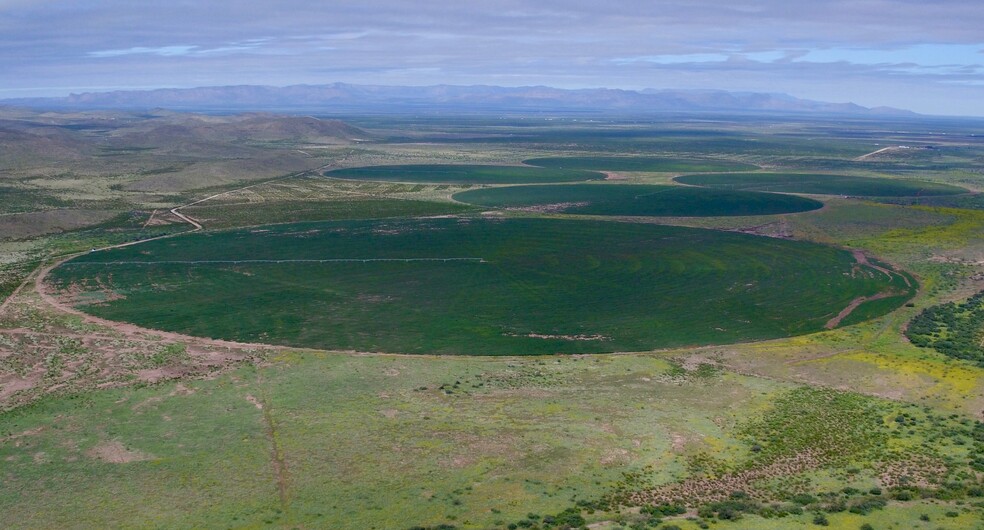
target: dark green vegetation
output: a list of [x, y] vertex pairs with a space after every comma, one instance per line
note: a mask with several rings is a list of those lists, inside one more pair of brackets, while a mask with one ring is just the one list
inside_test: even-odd
[[[630, 351], [683, 345], [724, 343], [815, 332], [855, 298], [884, 292], [909, 293], [900, 276], [886, 277], [860, 267], [849, 253], [818, 245], [723, 232], [650, 225], [529, 219], [487, 220], [462, 218], [413, 221], [320, 223], [271, 226], [266, 229], [197, 234], [123, 249], [87, 254], [57, 269], [59, 286], [78, 285], [92, 293], [82, 300], [99, 301], [106, 285], [124, 297], [84, 307], [98, 316], [202, 336], [312, 347], [412, 353], [525, 354]], [[343, 260], [314, 263], [290, 260]]]
[[912, 180], [881, 178], [828, 174], [784, 173], [738, 173], [734, 174], [693, 175], [677, 177], [676, 181], [684, 184], [725, 189], [759, 191], [871, 197], [897, 197], [951, 195], [966, 193], [966, 189], [950, 185]]
[[961, 303], [950, 302], [925, 309], [911, 321], [906, 331], [906, 335], [914, 345], [935, 349], [950, 357], [972, 361], [984, 367], [984, 290], [976, 295]]
[[679, 186], [615, 184], [543, 185], [515, 186], [470, 190], [453, 195], [454, 199], [475, 205], [510, 208], [524, 208], [576, 214], [626, 216], [726, 216], [763, 215], [802, 212], [821, 208], [823, 204], [815, 200], [788, 195], [741, 191], [704, 189]]
[[708, 159], [690, 159], [670, 157], [660, 157], [597, 156], [593, 157], [556, 157], [528, 159], [522, 162], [529, 165], [549, 168], [606, 171], [651, 172], [712, 172], [756, 170], [759, 166], [732, 161]]
[[219, 204], [187, 208], [184, 213], [207, 222], [210, 228], [220, 228], [278, 223], [324, 220], [363, 219], [427, 216], [457, 214], [470, 210], [468, 206], [456, 203], [394, 199], [357, 197], [350, 200], [280, 202], [261, 203], [245, 207], [240, 204], [223, 205]]
[[469, 165], [449, 165], [432, 164], [430, 165], [395, 165], [360, 167], [329, 171], [324, 175], [335, 178], [392, 182], [451, 183], [458, 184], [508, 184], [566, 182], [605, 179], [604, 175], [596, 172], [571, 169], [551, 169], [517, 166]]

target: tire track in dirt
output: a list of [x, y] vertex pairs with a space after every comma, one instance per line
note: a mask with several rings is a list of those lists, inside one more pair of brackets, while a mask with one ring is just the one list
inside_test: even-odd
[[264, 392], [263, 396], [259, 398], [248, 399], [253, 396], [247, 396], [247, 400], [253, 403], [262, 412], [265, 432], [271, 447], [271, 464], [277, 487], [282, 512], [289, 517], [290, 491], [290, 476], [285, 453], [279, 439], [279, 434], [271, 410], [269, 399]]
[[[239, 342], [203, 337], [197, 337], [168, 331], [156, 330], [122, 322], [103, 319], [84, 312], [56, 298], [49, 290], [49, 286], [45, 281], [48, 274], [61, 263], [78, 255], [76, 254], [62, 259], [44, 268], [35, 278], [35, 290], [44, 302], [59, 311], [77, 316], [87, 322], [108, 328], [127, 336], [140, 338], [141, 335], [153, 335], [173, 341], [209, 345], [228, 348], [261, 349], [275, 350], [287, 348], [264, 344]], [[289, 348], [293, 350], [298, 350], [298, 348]]]
[[44, 268], [44, 260], [42, 260], [40, 264], [25, 277], [25, 278], [5, 300], [0, 305], [0, 315], [2, 315], [11, 302], [11, 301], [15, 299], [25, 286], [29, 284], [34, 277]]
[[841, 321], [853, 312], [857, 307], [866, 302], [882, 299], [897, 295], [898, 293], [894, 291], [885, 291], [869, 297], [863, 296], [856, 298], [836, 316], [829, 320], [825, 325], [825, 329], [833, 329], [839, 325]]
[[[871, 296], [860, 296], [851, 301], [848, 306], [842, 310], [825, 324], [824, 328], [829, 330], [837, 327], [841, 322], [845, 318], [853, 312], [857, 307], [866, 302], [882, 299], [903, 294], [893, 289], [888, 290]], [[905, 282], [906, 286], [911, 288], [912, 286], [909, 280], [905, 275], [878, 265], [870, 263], [867, 257], [862, 250], [851, 250], [852, 255], [855, 259], [858, 265], [868, 267], [884, 274], [888, 277], [890, 281], [897, 275]]]
[[912, 286], [909, 280], [905, 275], [878, 265], [870, 263], [867, 256], [860, 250], [851, 250], [852, 254], [859, 265], [865, 266], [886, 274], [890, 280], [896, 275], [900, 276], [908, 287], [912, 288]]
[[[0, 306], [0, 314], [4, 310], [18, 292], [34, 277], [34, 290], [46, 304], [62, 312], [81, 317], [84, 321], [106, 327], [129, 337], [140, 337], [140, 335], [154, 335], [170, 340], [230, 348], [281, 350], [288, 348], [264, 344], [246, 343], [199, 337], [141, 327], [131, 324], [103, 319], [81, 311], [59, 300], [50, 292], [45, 281], [52, 269], [73, 258], [86, 254], [86, 252], [80, 252], [63, 256], [47, 266], [42, 263]], [[190, 224], [194, 229], [176, 234], [167, 234], [141, 240], [122, 243], [94, 249], [88, 252], [94, 252], [122, 248], [167, 238], [171, 238], [203, 230], [204, 226], [196, 220], [180, 212], [180, 209], [201, 203], [223, 195], [269, 183], [269, 180], [240, 188], [216, 194], [170, 209], [172, 214]], [[315, 169], [291, 174], [272, 180], [283, 180], [321, 171], [335, 164], [327, 164]], [[299, 348], [289, 348], [295, 351]]]

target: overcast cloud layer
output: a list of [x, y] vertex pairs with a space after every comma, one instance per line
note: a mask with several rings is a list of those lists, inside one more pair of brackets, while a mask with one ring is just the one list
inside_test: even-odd
[[243, 84], [287, 85], [341, 82], [390, 85], [485, 84], [508, 86], [546, 85], [564, 88], [708, 88], [738, 91], [785, 92], [799, 97], [872, 106], [887, 105], [933, 114], [984, 115], [984, 4], [979, 0], [762, 0], [709, 0], [603, 1], [567, 0], [455, 2], [443, 0], [267, 1], [0, 0], [0, 98], [67, 95], [72, 92]]

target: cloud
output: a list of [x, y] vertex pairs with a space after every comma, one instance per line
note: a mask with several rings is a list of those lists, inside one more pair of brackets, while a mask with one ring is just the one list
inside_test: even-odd
[[164, 57], [188, 55], [198, 47], [194, 46], [178, 45], [180, 46], [165, 46], [152, 48], [139, 46], [126, 49], [108, 50], [94, 51], [87, 54], [91, 57], [105, 58], [108, 57], [116, 57], [128, 55], [139, 55], [143, 54], [156, 55]]
[[[869, 101], [876, 96], [913, 94], [911, 108], [929, 108], [917, 95], [932, 90], [981, 82], [984, 16], [979, 0], [826, 0], [822, 2], [791, 2], [787, 0], [660, 0], [652, 3], [626, 0], [489, 0], [479, 3], [395, 0], [311, 2], [307, 0], [213, 0], [195, 3], [118, 0], [75, 2], [0, 0], [0, 70], [6, 74], [0, 93], [63, 86], [66, 93], [78, 87], [111, 86], [325, 83], [330, 82], [426, 84], [453, 83], [545, 84], [572, 88], [593, 86], [674, 88], [686, 84], [725, 89], [783, 91], [816, 97], [820, 86], [832, 97]], [[966, 100], [962, 108], [984, 108], [979, 97]]]
[[88, 57], [103, 58], [119, 57], [133, 55], [151, 55], [163, 57], [178, 57], [183, 56], [198, 57], [230, 54], [242, 52], [255, 52], [273, 39], [266, 37], [249, 39], [240, 42], [209, 48], [205, 48], [195, 45], [172, 45], [153, 47], [138, 46], [122, 49], [101, 50], [88, 52]]

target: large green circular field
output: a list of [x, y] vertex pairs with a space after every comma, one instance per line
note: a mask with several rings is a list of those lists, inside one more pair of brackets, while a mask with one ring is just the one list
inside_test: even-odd
[[613, 184], [544, 185], [512, 186], [469, 190], [455, 194], [453, 198], [459, 201], [482, 206], [593, 215], [630, 216], [686, 216], [690, 217], [764, 215], [800, 212], [818, 209], [824, 206], [820, 201], [789, 195], [743, 191], [721, 190], [676, 186]]
[[[153, 328], [215, 338], [342, 350], [448, 354], [526, 354], [612, 352], [765, 339], [818, 331], [860, 296], [890, 295], [900, 305], [911, 291], [902, 275], [881, 272], [856, 262], [851, 253], [821, 245], [728, 232], [644, 224], [540, 219], [441, 218], [416, 220], [321, 222], [193, 234], [83, 255], [53, 270], [51, 281], [90, 314]], [[893, 309], [883, 298], [868, 317]]]
[[525, 164], [546, 168], [609, 171], [646, 172], [708, 172], [757, 170], [758, 166], [739, 162], [711, 159], [698, 159], [667, 157], [637, 156], [585, 156], [583, 157], [549, 157], [524, 160]]
[[359, 167], [334, 170], [326, 172], [326, 176], [344, 179], [392, 182], [436, 183], [447, 184], [507, 184], [569, 182], [593, 180], [603, 180], [606, 176], [596, 172], [573, 169], [553, 169], [521, 166], [432, 164], [430, 165], [391, 165]]
[[842, 195], [872, 197], [898, 197], [951, 195], [967, 193], [967, 189], [944, 184], [913, 180], [827, 174], [772, 173], [735, 173], [727, 174], [688, 175], [677, 177], [676, 181], [684, 184], [722, 189], [831, 195]]

